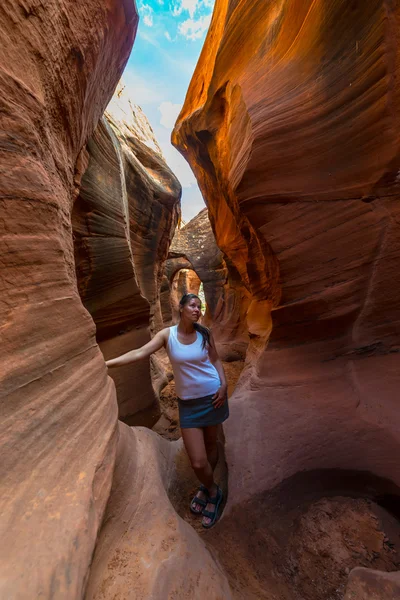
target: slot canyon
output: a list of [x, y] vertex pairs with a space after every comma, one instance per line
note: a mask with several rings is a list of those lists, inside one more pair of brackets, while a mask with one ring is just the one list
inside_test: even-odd
[[[400, 596], [400, 273], [400, 86], [400, 7], [392, 0], [216, 0], [209, 29], [171, 139], [192, 168], [207, 206], [185, 225], [181, 219], [181, 183], [169, 167], [149, 121], [132, 94], [126, 104], [121, 78], [130, 54], [134, 52], [139, 13], [133, 0], [3, 0], [0, 12], [2, 39], [0, 77], [2, 83], [0, 213], [1, 275], [1, 442], [0, 597], [9, 600], [45, 598], [72, 600], [398, 600]], [[108, 371], [104, 360], [145, 344], [160, 330], [177, 322], [179, 297], [189, 290], [204, 298], [203, 324], [211, 328], [228, 377], [230, 416], [221, 429], [216, 474], [225, 494], [222, 516], [211, 530], [203, 530], [188, 508], [197, 484], [180, 437], [173, 377], [164, 349], [137, 364]]]

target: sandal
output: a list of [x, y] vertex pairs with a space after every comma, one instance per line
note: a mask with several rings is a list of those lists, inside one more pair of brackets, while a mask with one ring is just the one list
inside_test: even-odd
[[202, 512], [202, 515], [207, 518], [211, 519], [210, 523], [206, 524], [203, 521], [201, 525], [205, 528], [210, 528], [214, 525], [218, 518], [218, 509], [221, 503], [223, 498], [223, 494], [221, 489], [217, 485], [217, 493], [215, 497], [208, 497], [208, 503], [215, 505], [215, 511], [213, 512], [207, 511], [205, 508]]
[[[198, 515], [202, 514], [208, 502], [205, 500], [197, 496], [197, 492], [195, 496], [193, 498], [190, 504], [190, 509], [192, 513]], [[203, 492], [207, 497], [208, 499], [209, 494], [208, 490], [204, 485], [200, 485], [198, 491], [199, 491]], [[200, 509], [196, 509], [192, 506], [195, 504], [199, 504], [201, 507]]]

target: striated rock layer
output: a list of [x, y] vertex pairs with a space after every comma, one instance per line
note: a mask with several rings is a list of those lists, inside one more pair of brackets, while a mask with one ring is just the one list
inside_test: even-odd
[[397, 404], [400, 381], [400, 349], [399, 260], [400, 256], [399, 149], [399, 8], [389, 1], [308, 0], [260, 1], [217, 0], [210, 29], [172, 139], [192, 165], [206, 200], [217, 244], [234, 264], [253, 300], [246, 315], [251, 341], [248, 353], [247, 385], [242, 385], [231, 400], [231, 417], [225, 428], [230, 481], [228, 511], [294, 474], [315, 469], [341, 469], [370, 472], [400, 484], [400, 421]]
[[[181, 445], [171, 446], [152, 432], [118, 425], [115, 388], [107, 373], [96, 337], [105, 353], [122, 351], [123, 344], [139, 343], [149, 338], [148, 323], [156, 330], [160, 323], [159, 288], [170, 236], [178, 216], [179, 185], [164, 162], [142, 114], [136, 109], [136, 120], [125, 123], [110, 114], [96, 126], [118, 80], [132, 45], [138, 18], [131, 2], [108, 2], [106, 8], [92, 0], [83, 6], [68, 2], [27, 5], [6, 3], [1, 9], [0, 22], [6, 43], [0, 72], [4, 93], [1, 156], [4, 169], [1, 187], [2, 324], [1, 447], [0, 597], [9, 598], [114, 598], [116, 591], [125, 597], [187, 594], [194, 598], [230, 598], [230, 590], [226, 578], [193, 530], [177, 515], [167, 496], [175, 493], [175, 456]], [[134, 388], [133, 406], [137, 410], [150, 387], [149, 365], [131, 375], [130, 385]]]
[[[123, 90], [118, 90], [87, 146], [88, 166], [82, 178], [79, 196], [75, 202], [72, 215], [76, 267], [79, 291], [83, 302], [96, 323], [97, 339], [106, 358], [121, 354], [150, 340], [149, 324], [156, 328], [160, 328], [161, 312], [159, 297], [163, 266], [179, 214], [180, 185], [165, 163], [148, 121], [139, 107], [133, 105], [124, 97]], [[153, 424], [158, 415], [158, 406], [150, 377], [150, 361], [146, 360], [131, 366], [112, 370], [110, 374], [116, 383], [120, 417], [132, 423]], [[135, 393], [138, 380], [141, 386], [141, 395]]]
[[[227, 579], [192, 529], [178, 516], [168, 498], [176, 492], [175, 456], [182, 446], [172, 446], [150, 431], [119, 426], [115, 388], [107, 373], [97, 340], [106, 354], [149, 339], [148, 323], [156, 330], [160, 321], [159, 288], [170, 236], [178, 216], [179, 185], [164, 162], [139, 110], [135, 122], [122, 123], [113, 115], [99, 121], [129, 55], [138, 21], [134, 3], [120, 1], [103, 4], [95, 2], [5, 3], [0, 12], [0, 22], [5, 44], [1, 63], [3, 135], [0, 148], [3, 171], [1, 195], [2, 316], [1, 445], [0, 597], [10, 599], [40, 598], [75, 599], [86, 597], [114, 598], [116, 592], [127, 598], [187, 595], [194, 598], [231, 598]], [[121, 409], [137, 410], [150, 388], [149, 364], [116, 384], [135, 388], [132, 405]]]
[[12, 2], [5, 0], [0, 9], [2, 44], [0, 75], [2, 92], [1, 185], [1, 238], [2, 273], [1, 308], [2, 371], [1, 394], [1, 521], [0, 596], [4, 598], [80, 598], [83, 592], [98, 530], [110, 488], [117, 441], [115, 388], [106, 373], [103, 357], [96, 343], [94, 323], [81, 303], [76, 284], [70, 212], [84, 166], [80, 152], [91, 135], [111, 96], [131, 50], [137, 24], [137, 14], [131, 0], [74, 2]]

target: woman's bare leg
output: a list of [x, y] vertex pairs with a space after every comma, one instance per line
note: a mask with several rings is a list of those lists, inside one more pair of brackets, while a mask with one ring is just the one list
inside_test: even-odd
[[[211, 455], [211, 460], [215, 460], [215, 465], [218, 458], [217, 449], [217, 442], [218, 426], [210, 426], [204, 429], [198, 428], [181, 429], [183, 439], [192, 467], [198, 478], [208, 490], [211, 497], [216, 497], [218, 489], [213, 477], [213, 468], [208, 459], [205, 439], [207, 439], [207, 446]], [[215, 504], [208, 503], [205, 509], [211, 512], [215, 512]], [[206, 524], [210, 523], [211, 519], [207, 517], [203, 517], [203, 522]], [[198, 498], [206, 499], [203, 493], [199, 491], [197, 494]], [[200, 510], [200, 505], [195, 505], [195, 510]]]
[[[214, 471], [218, 461], [218, 447], [217, 442], [219, 427], [219, 425], [212, 426], [208, 426], [204, 428], [204, 438], [205, 444], [208, 460]], [[215, 497], [217, 493], [217, 487], [215, 483], [213, 487], [209, 488], [210, 496]], [[215, 504], [208, 503], [205, 509], [211, 513], [215, 511]], [[203, 517], [203, 521], [206, 525], [210, 523], [211, 519], [207, 517]]]
[[[216, 488], [213, 477], [213, 469], [208, 460], [204, 438], [203, 428], [185, 428], [181, 430], [183, 441], [193, 469], [198, 479], [210, 492]], [[205, 493], [198, 491], [197, 496], [202, 499], [206, 499]], [[199, 505], [194, 505], [196, 510], [200, 510], [201, 506]]]
[[208, 460], [214, 472], [218, 461], [218, 449], [217, 442], [219, 427], [219, 425], [215, 425], [211, 426], [208, 426], [203, 429], [204, 435], [204, 441]]

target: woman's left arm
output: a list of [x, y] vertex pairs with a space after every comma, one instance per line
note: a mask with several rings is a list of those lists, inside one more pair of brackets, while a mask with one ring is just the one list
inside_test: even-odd
[[215, 408], [219, 408], [224, 404], [227, 399], [227, 391], [228, 387], [224, 370], [222, 363], [218, 355], [213, 337], [210, 331], [210, 342], [208, 350], [209, 358], [211, 362], [215, 367], [218, 373], [220, 379], [221, 385], [217, 391], [213, 398], [213, 404]]

